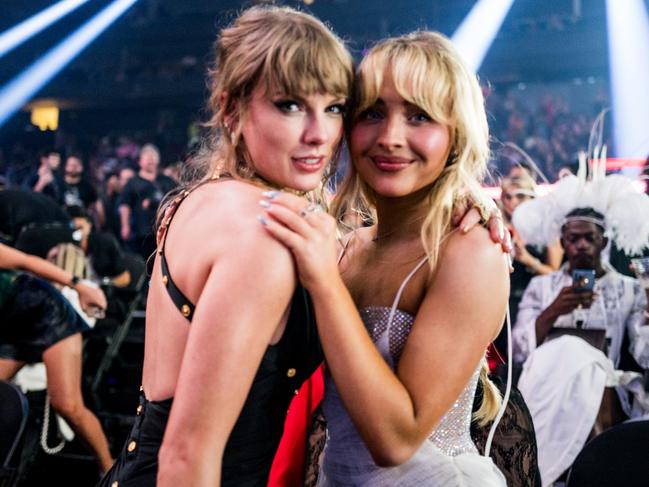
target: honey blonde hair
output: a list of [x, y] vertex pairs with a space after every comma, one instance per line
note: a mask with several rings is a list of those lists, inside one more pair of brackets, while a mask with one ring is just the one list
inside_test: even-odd
[[266, 93], [277, 92], [291, 97], [318, 94], [328, 94], [346, 100], [350, 97], [353, 81], [353, 61], [342, 41], [319, 20], [308, 14], [286, 7], [263, 6], [247, 9], [228, 27], [223, 29], [215, 45], [215, 62], [208, 72], [208, 82], [210, 93], [208, 106], [212, 115], [207, 125], [211, 131], [210, 146], [203, 161], [208, 167], [207, 173], [226, 172], [236, 178], [249, 179], [254, 172], [253, 163], [248, 156], [241, 133], [241, 122], [244, 118], [254, 90], [261, 85]]
[[[190, 189], [206, 179], [226, 173], [238, 180], [255, 180], [254, 165], [249, 156], [241, 132], [242, 122], [245, 118], [254, 91], [259, 85], [268, 93], [279, 93], [292, 97], [302, 97], [314, 94], [329, 94], [347, 101], [350, 97], [354, 78], [353, 61], [343, 42], [321, 21], [310, 15], [288, 7], [256, 6], [243, 11], [230, 25], [222, 30], [214, 45], [215, 60], [208, 70], [208, 86], [209, 90], [208, 109], [211, 116], [205, 125], [209, 131], [201, 146], [181, 170], [181, 186], [167, 196], [158, 213], [158, 226], [166, 208], [178, 192]], [[325, 204], [328, 200], [324, 185], [305, 195], [310, 199]], [[327, 174], [333, 174], [340, 151], [338, 147]]]
[[[379, 42], [368, 54], [359, 65], [353, 108], [352, 120], [356, 119], [379, 98], [385, 71], [391, 73], [397, 91], [406, 100], [424, 110], [433, 120], [448, 127], [451, 141], [448, 158], [444, 168], [428, 191], [428, 212], [422, 224], [421, 239], [427, 254], [431, 272], [435, 272], [443, 239], [452, 231], [451, 217], [454, 204], [468, 195], [478, 204], [487, 200], [479, 183], [486, 173], [489, 156], [488, 129], [482, 93], [476, 77], [463, 63], [449, 40], [439, 33], [421, 31]], [[365, 218], [375, 218], [375, 193], [359, 176], [351, 164], [349, 170], [338, 192], [332, 209], [341, 221], [349, 218], [350, 214], [359, 213]], [[473, 418], [483, 425], [494, 419], [501, 401], [499, 392], [487, 376], [488, 369], [485, 364], [480, 372], [484, 387], [484, 400]]]

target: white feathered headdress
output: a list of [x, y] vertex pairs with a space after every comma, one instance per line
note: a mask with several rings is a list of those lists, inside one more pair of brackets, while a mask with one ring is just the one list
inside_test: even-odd
[[606, 147], [604, 146], [600, 154], [595, 151], [589, 172], [586, 153], [581, 153], [579, 159], [579, 170], [577, 174], [565, 176], [556, 183], [553, 190], [546, 196], [522, 203], [515, 210], [512, 219], [513, 225], [526, 242], [533, 245], [542, 246], [548, 245], [559, 237], [568, 213], [577, 208], [589, 207], [604, 215], [605, 221], [600, 223], [605, 229], [606, 235], [616, 243], [617, 247], [629, 255], [637, 254], [645, 247], [649, 245], [649, 196], [638, 191], [629, 178], [617, 174], [606, 176]]

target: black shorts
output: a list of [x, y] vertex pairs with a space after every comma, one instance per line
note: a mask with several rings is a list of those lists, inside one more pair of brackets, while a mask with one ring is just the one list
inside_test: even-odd
[[47, 281], [25, 273], [17, 273], [14, 278], [11, 293], [4, 301], [0, 313], [0, 357], [30, 363], [40, 362], [44, 351], [58, 342], [74, 334], [86, 331], [90, 328], [62, 294]]

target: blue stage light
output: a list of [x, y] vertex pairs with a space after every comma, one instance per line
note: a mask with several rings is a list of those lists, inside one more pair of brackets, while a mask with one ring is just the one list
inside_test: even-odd
[[607, 15], [609, 60], [615, 144], [615, 156], [631, 158], [637, 157], [644, 158], [649, 154], [649, 132], [647, 128], [649, 121], [649, 16], [643, 0], [607, 0]]
[[0, 34], [0, 57], [2, 57], [14, 48], [26, 41], [72, 11], [88, 1], [89, 0], [62, 0], [27, 19], [6, 31]]
[[452, 36], [452, 40], [468, 67], [476, 73], [479, 69], [505, 18], [511, 7], [513, 0], [478, 0], [472, 9]]
[[0, 127], [2, 125], [81, 52], [89, 45], [121, 15], [138, 0], [115, 0], [92, 18], [85, 24], [49, 51], [41, 58], [27, 68], [0, 90]]

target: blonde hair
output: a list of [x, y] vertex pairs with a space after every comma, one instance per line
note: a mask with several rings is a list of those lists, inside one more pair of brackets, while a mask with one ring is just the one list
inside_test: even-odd
[[[448, 127], [451, 141], [449, 155], [444, 168], [430, 188], [427, 196], [429, 210], [422, 224], [421, 239], [428, 256], [431, 273], [436, 270], [442, 241], [452, 230], [451, 217], [454, 204], [468, 195], [479, 204], [487, 199], [479, 183], [486, 173], [489, 156], [488, 129], [482, 93], [475, 75], [466, 68], [449, 40], [439, 33], [421, 31], [398, 37], [384, 40], [371, 49], [359, 66], [353, 108], [353, 121], [379, 99], [384, 73], [390, 71], [397, 91], [404, 99], [426, 111], [432, 119]], [[375, 218], [375, 193], [359, 176], [352, 164], [338, 192], [332, 209], [341, 221], [358, 211], [365, 217]], [[484, 364], [480, 375], [484, 385], [484, 401], [474, 417], [481, 425], [491, 421], [497, 413], [500, 402], [500, 394], [487, 376], [488, 370]]]
[[211, 129], [210, 146], [207, 158], [203, 161], [209, 168], [207, 173], [224, 172], [241, 179], [250, 179], [254, 171], [241, 135], [241, 121], [246, 115], [246, 111], [254, 90], [261, 84], [266, 92], [276, 91], [289, 96], [304, 96], [321, 93], [330, 94], [346, 100], [350, 97], [353, 81], [353, 61], [343, 42], [315, 17], [288, 7], [263, 6], [247, 9], [228, 27], [223, 29], [215, 44], [216, 60], [208, 72], [208, 81], [210, 93], [208, 105], [212, 115], [207, 125]]
[[522, 174], [515, 176], [509, 176], [501, 178], [501, 189], [512, 187], [523, 190], [533, 196], [536, 194], [536, 183], [532, 176], [523, 172]]
[[[268, 92], [278, 92], [290, 96], [306, 96], [314, 94], [328, 94], [348, 100], [352, 91], [354, 76], [352, 59], [343, 42], [315, 17], [288, 7], [256, 6], [243, 11], [230, 25], [222, 30], [214, 45], [215, 61], [208, 71], [208, 86], [210, 91], [208, 106], [211, 117], [205, 125], [210, 131], [200, 148], [180, 171], [181, 187], [167, 196], [158, 213], [158, 226], [165, 210], [178, 192], [189, 189], [206, 179], [226, 173], [236, 179], [255, 180], [254, 166], [248, 154], [241, 132], [241, 121], [245, 116], [254, 91], [260, 85]], [[325, 204], [328, 200], [325, 190], [326, 185], [322, 184], [319, 188], [306, 194], [308, 198]], [[340, 146], [334, 156], [327, 177], [335, 172], [335, 167], [340, 151]]]

